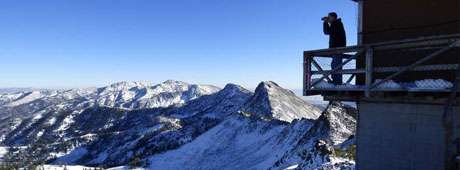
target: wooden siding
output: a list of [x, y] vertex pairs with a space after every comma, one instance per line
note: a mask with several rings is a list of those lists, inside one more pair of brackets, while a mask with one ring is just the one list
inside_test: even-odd
[[[363, 2], [362, 16], [363, 22], [361, 36], [364, 45], [381, 42], [414, 38], [426, 36], [433, 36], [460, 33], [460, 0], [367, 0]], [[435, 49], [428, 49], [424, 50], [400, 51], [376, 51], [374, 54], [374, 67], [404, 66], [414, 62], [423, 57], [435, 51]], [[448, 73], [441, 71], [422, 73], [408, 73], [395, 78], [396, 81], [408, 82], [421, 79], [434, 78], [440, 78], [453, 81], [454, 77], [453, 73]], [[425, 64], [447, 64], [458, 63], [457, 59], [460, 53], [460, 49], [455, 49], [436, 58]], [[364, 55], [357, 60], [358, 68], [365, 68], [365, 64]], [[388, 74], [383, 73], [374, 75], [374, 79], [380, 79]], [[363, 75], [357, 77], [358, 82], [363, 83], [365, 78]]]

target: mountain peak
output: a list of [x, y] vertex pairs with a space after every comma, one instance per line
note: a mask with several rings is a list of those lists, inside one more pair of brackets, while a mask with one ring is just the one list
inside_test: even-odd
[[161, 83], [162, 84], [166, 84], [170, 85], [174, 84], [179, 85], [177, 84], [184, 85], [188, 85], [188, 83], [181, 81], [175, 80], [169, 79], [171, 80], [167, 80]]
[[254, 92], [257, 93], [266, 93], [270, 94], [283, 93], [287, 95], [294, 96], [296, 97], [296, 94], [293, 92], [280, 86], [276, 83], [272, 81], [264, 81], [260, 83], [259, 84]]
[[264, 81], [259, 84], [255, 91], [253, 96], [246, 106], [245, 111], [246, 112], [252, 115], [266, 119], [277, 119], [283, 121], [290, 122], [296, 119], [306, 118], [309, 119], [314, 119], [318, 118], [321, 112], [318, 108], [306, 102], [297, 96], [291, 91], [280, 87], [277, 83], [270, 81]]
[[272, 81], [264, 81], [260, 83], [259, 86], [263, 85], [264, 87], [271, 88], [276, 87], [280, 87], [278, 84]]
[[262, 92], [270, 90], [278, 89], [282, 88], [281, 89], [283, 88], [281, 87], [276, 83], [272, 81], [264, 81], [260, 83], [259, 84], [256, 89], [256, 94], [258, 91]]
[[117, 82], [110, 85], [106, 87], [118, 89], [126, 89], [134, 87], [143, 87], [147, 86], [147, 84], [143, 82], [137, 81], [119, 81], [121, 82]]
[[250, 93], [248, 90], [241, 86], [236, 84], [235, 84], [230, 83], [226, 85], [222, 90], [223, 91], [240, 91]]

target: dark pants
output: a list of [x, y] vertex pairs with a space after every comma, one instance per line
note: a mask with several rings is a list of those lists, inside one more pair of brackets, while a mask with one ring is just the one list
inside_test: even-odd
[[[332, 69], [336, 69], [337, 68], [341, 65], [343, 61], [342, 60], [342, 56], [340, 55], [336, 55], [338, 56], [333, 56], [331, 66]], [[343, 82], [343, 78], [342, 74], [332, 74], [332, 78], [333, 82], [331, 82], [335, 85], [341, 85]], [[340, 67], [340, 71], [342, 68], [343, 67]]]

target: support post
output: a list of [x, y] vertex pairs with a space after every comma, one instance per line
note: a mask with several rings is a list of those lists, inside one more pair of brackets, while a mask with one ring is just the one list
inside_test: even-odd
[[308, 90], [312, 89], [311, 88], [311, 64], [312, 58], [310, 54], [306, 53], [304, 53], [304, 61], [303, 66], [304, 64], [304, 69], [303, 73], [304, 73], [303, 79], [304, 85], [303, 93], [305, 96], [308, 95]]
[[[459, 89], [460, 81], [460, 57], [457, 57], [457, 61], [459, 64], [455, 73], [455, 78], [453, 86], [451, 89], [451, 92], [446, 102], [444, 109], [443, 118], [443, 122], [445, 133], [445, 143], [446, 147], [445, 152], [445, 163], [446, 169], [456, 169], [460, 168], [459, 165], [459, 160], [457, 160], [457, 156], [460, 156], [460, 150], [458, 140], [453, 138], [455, 135], [455, 114], [453, 107], [455, 106], [457, 99], [457, 94]], [[455, 148], [453, 150], [450, 148]]]
[[357, 39], [358, 37], [357, 43], [358, 41], [358, 45], [362, 45], [363, 44], [362, 39], [363, 41], [363, 0], [359, 0], [358, 3], [358, 34]]
[[365, 57], [366, 63], [365, 69], [366, 71], [365, 82], [366, 86], [365, 87], [365, 95], [366, 97], [370, 97], [371, 88], [372, 82], [373, 76], [372, 78], [373, 72], [373, 51], [372, 47], [368, 47], [367, 49], [366, 47], [366, 53]]

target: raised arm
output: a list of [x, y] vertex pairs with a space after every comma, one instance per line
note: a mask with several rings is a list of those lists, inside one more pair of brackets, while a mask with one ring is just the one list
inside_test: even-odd
[[326, 22], [323, 22], [323, 30], [324, 34], [329, 35], [331, 33], [331, 29], [328, 23], [329, 22], [324, 21]]

